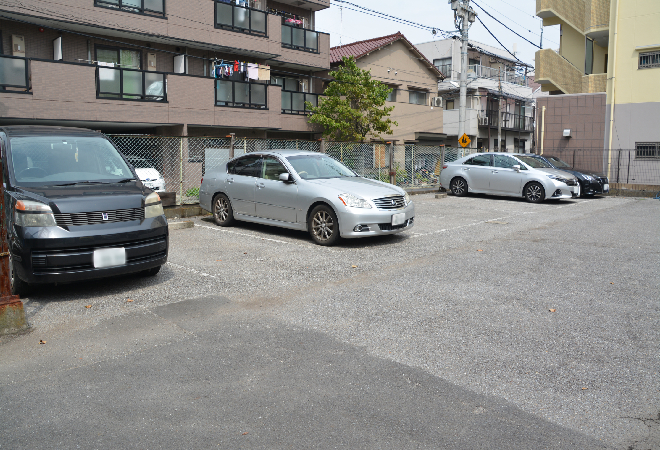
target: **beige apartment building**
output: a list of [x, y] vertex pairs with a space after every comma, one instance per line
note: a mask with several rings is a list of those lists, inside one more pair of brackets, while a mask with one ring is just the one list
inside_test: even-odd
[[315, 138], [320, 130], [308, 125], [304, 101], [316, 102], [322, 86], [318, 74], [329, 69], [329, 35], [316, 31], [315, 13], [330, 6], [329, 0], [65, 0], [56, 3], [38, 0], [5, 3], [0, 8], [0, 124], [29, 124], [79, 126], [115, 133], [137, 133], [176, 136], [224, 136], [232, 132], [238, 136], [268, 138]]
[[397, 122], [398, 126], [393, 128], [394, 134], [381, 136], [386, 140], [401, 144], [443, 145], [447, 134], [443, 134], [443, 111], [441, 103], [436, 100], [438, 83], [444, 76], [418, 49], [400, 33], [330, 48], [330, 64], [335, 69], [341, 62], [343, 57], [353, 56], [361, 69], [370, 70], [372, 77], [393, 89], [385, 105], [395, 107], [390, 117]]
[[636, 159], [660, 159], [660, 25], [660, 2], [656, 0], [536, 0], [537, 15], [542, 18], [544, 26], [560, 25], [561, 29], [560, 50], [543, 49], [536, 53], [536, 81], [542, 85], [542, 90], [554, 95], [538, 98], [537, 116], [538, 120], [537, 135], [539, 147], [567, 149], [602, 148], [607, 149], [606, 166], [611, 165], [610, 149], [632, 149]]

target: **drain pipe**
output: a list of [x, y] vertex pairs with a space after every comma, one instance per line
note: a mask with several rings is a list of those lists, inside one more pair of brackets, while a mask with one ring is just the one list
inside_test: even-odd
[[608, 149], [607, 176], [609, 180], [611, 177], [612, 151], [612, 142], [614, 121], [615, 105], [615, 91], [616, 87], [615, 82], [617, 51], [617, 38], [618, 26], [619, 0], [615, 0], [616, 4], [613, 8], [615, 10], [614, 27], [613, 52], [612, 64], [611, 89], [611, 106], [609, 130]]
[[543, 155], [544, 149], [544, 145], [545, 125], [545, 114], [546, 108], [545, 104], [542, 108], [541, 115], [541, 126], [540, 147], [540, 155]]

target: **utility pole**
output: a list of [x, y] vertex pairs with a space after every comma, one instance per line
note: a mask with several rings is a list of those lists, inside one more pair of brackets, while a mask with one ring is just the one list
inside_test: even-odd
[[501, 66], [500, 62], [498, 77], [499, 87], [498, 110], [498, 143], [496, 151], [501, 153], [502, 144], [501, 146], [502, 140], [501, 132], [502, 116], [502, 99]]
[[471, 25], [470, 24], [475, 22], [476, 18], [476, 14], [473, 9], [469, 6], [469, 0], [449, 0], [448, 2], [454, 12], [456, 28], [461, 31], [461, 70], [459, 79], [460, 85], [459, 118], [459, 123], [458, 136], [459, 138], [465, 134], [467, 85], [468, 53], [468, 31]]

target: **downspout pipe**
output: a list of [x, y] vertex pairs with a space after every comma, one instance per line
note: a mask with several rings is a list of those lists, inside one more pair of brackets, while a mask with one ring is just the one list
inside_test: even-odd
[[544, 149], [545, 124], [545, 115], [546, 107], [545, 104], [542, 108], [541, 115], [541, 126], [540, 147], [540, 155], [543, 155]]
[[609, 128], [608, 150], [607, 169], [607, 176], [609, 180], [611, 177], [612, 155], [612, 144], [614, 121], [615, 108], [616, 72], [617, 48], [618, 19], [620, 0], [614, 0], [615, 2], [614, 10], [615, 10], [613, 37], [613, 46], [612, 50], [613, 54], [612, 63], [612, 75], [610, 79], [611, 83], [610, 121]]

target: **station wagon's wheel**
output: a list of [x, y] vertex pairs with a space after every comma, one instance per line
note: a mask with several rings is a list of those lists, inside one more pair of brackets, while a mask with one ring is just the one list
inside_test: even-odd
[[529, 202], [534, 203], [539, 203], [543, 201], [545, 197], [544, 187], [538, 182], [533, 182], [526, 185], [524, 192], [525, 199]]
[[312, 238], [317, 244], [327, 246], [335, 244], [339, 238], [339, 226], [336, 214], [330, 206], [320, 205], [313, 209], [310, 215], [309, 227], [309, 231]]
[[467, 183], [464, 179], [460, 177], [456, 177], [451, 181], [450, 186], [451, 191], [454, 195], [459, 197], [467, 195], [468, 191], [468, 187]]
[[229, 199], [223, 194], [219, 194], [213, 198], [213, 202], [212, 211], [214, 218], [215, 223], [220, 226], [230, 226], [234, 219], [233, 215], [233, 211]]
[[9, 255], [9, 273], [11, 293], [13, 295], [17, 295], [21, 297], [28, 295], [30, 290], [30, 285], [18, 277], [14, 269], [14, 263], [10, 250]]

